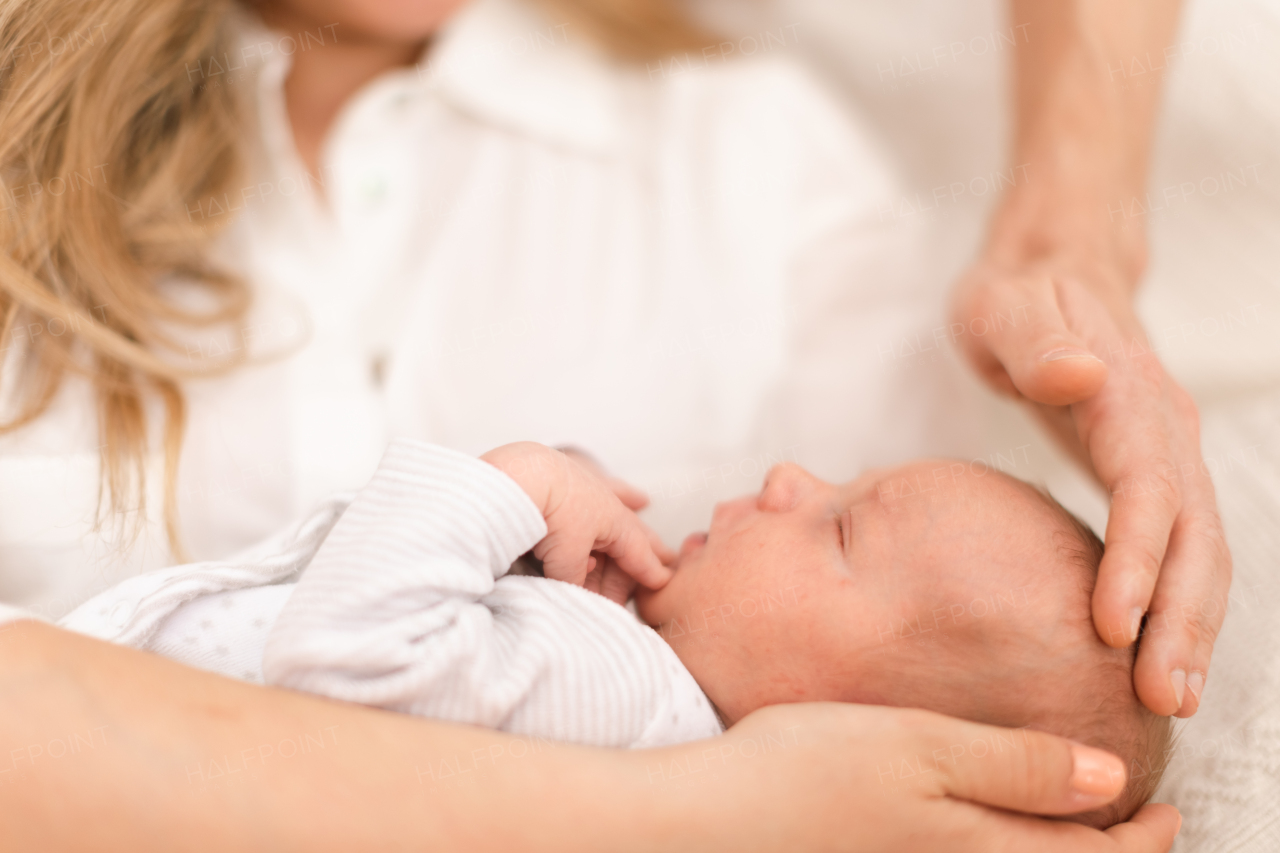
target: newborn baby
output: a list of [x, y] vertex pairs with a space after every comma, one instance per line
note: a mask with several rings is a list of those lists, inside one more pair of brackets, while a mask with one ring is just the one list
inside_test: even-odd
[[673, 579], [663, 589], [638, 593], [639, 613], [667, 640], [729, 724], [765, 704], [824, 700], [923, 708], [980, 722], [1052, 732], [1118, 754], [1131, 769], [1125, 793], [1104, 810], [1075, 818], [1102, 827], [1127, 819], [1155, 790], [1169, 745], [1172, 722], [1143, 708], [1131, 685], [1136, 648], [1112, 649], [1096, 636], [1089, 608], [1103, 547], [1096, 536], [1052, 499], [1013, 477], [944, 460], [922, 460], [894, 469], [872, 470], [842, 487], [823, 482], [793, 464], [773, 468], [761, 493], [717, 506], [708, 532], [685, 540]]
[[[79, 607], [63, 625], [146, 648], [203, 668], [255, 679], [257, 662], [269, 683], [410, 713], [586, 744], [642, 748], [708, 737], [768, 703], [826, 700], [925, 708], [978, 721], [1046, 730], [1116, 753], [1131, 767], [1125, 794], [1106, 808], [1074, 818], [1102, 827], [1126, 819], [1151, 795], [1163, 767], [1171, 723], [1141, 707], [1131, 685], [1134, 649], [1113, 650], [1096, 638], [1088, 609], [1102, 544], [1058, 505], [1021, 481], [938, 459], [869, 473], [844, 486], [830, 486], [790, 464], [773, 468], [761, 493], [717, 506], [709, 532], [688, 537], [677, 556], [668, 554], [602, 480], [556, 451], [534, 444], [506, 445], [479, 460], [421, 442], [393, 442], [371, 483], [353, 498], [341, 497], [291, 534], [238, 561], [170, 569], [133, 579]], [[647, 586], [635, 598], [644, 623], [595, 591], [620, 569]], [[543, 563], [546, 578], [510, 574], [511, 564], [530, 548]]]

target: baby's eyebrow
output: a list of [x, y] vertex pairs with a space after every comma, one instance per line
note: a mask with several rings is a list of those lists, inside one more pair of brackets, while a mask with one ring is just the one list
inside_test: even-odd
[[892, 498], [893, 488], [891, 483], [887, 490], [883, 487], [892, 479], [886, 476], [876, 478], [869, 486], [854, 489], [854, 481], [838, 485], [840, 513], [849, 512], [862, 498], [874, 495], [879, 503], [884, 504], [886, 493]]

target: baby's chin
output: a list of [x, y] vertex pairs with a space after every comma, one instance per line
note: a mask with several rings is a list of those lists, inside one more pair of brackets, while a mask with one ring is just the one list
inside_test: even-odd
[[680, 594], [682, 574], [687, 572], [697, 560], [705, 547], [707, 536], [706, 532], [692, 533], [682, 543], [675, 562], [671, 566], [674, 572], [672, 579], [661, 590], [652, 590], [638, 586], [634, 596], [637, 611], [643, 620], [651, 626], [656, 625], [673, 617]]
[[655, 628], [661, 620], [660, 614], [664, 611], [663, 603], [663, 590], [669, 589], [674, 582], [674, 578], [661, 590], [652, 590], [639, 585], [636, 589], [633, 598], [637, 612], [643, 622]]

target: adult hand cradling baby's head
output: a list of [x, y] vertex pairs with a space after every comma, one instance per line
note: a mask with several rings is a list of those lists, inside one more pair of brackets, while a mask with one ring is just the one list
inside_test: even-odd
[[709, 532], [686, 539], [670, 584], [637, 597], [641, 615], [667, 640], [731, 723], [765, 704], [824, 700], [923, 708], [987, 723], [1050, 731], [1119, 754], [1130, 768], [1129, 790], [1108, 808], [1082, 817], [1089, 823], [1109, 825], [1125, 819], [1149, 797], [1162, 772], [1171, 723], [1143, 708], [1131, 686], [1135, 648], [1112, 649], [1095, 634], [1089, 604], [1103, 548], [1095, 536], [1051, 499], [1014, 477], [945, 460], [922, 460], [899, 468], [874, 470], [843, 486], [824, 483], [793, 464], [773, 468], [761, 493], [717, 506]]

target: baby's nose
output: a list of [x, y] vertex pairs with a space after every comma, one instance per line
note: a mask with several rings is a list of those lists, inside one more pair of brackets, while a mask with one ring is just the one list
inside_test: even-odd
[[801, 467], [792, 463], [782, 463], [770, 469], [758, 500], [759, 510], [770, 512], [786, 512], [795, 507], [813, 488], [818, 481]]

